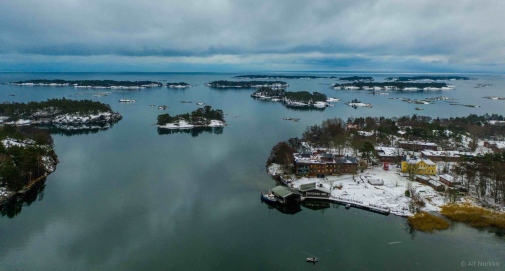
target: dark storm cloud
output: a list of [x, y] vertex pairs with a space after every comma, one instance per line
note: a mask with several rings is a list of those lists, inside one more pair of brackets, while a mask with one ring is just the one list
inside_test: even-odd
[[261, 54], [292, 55], [298, 57], [305, 54], [309, 63], [326, 62], [317, 58], [310, 62], [309, 57], [315, 53], [327, 56], [330, 64], [337, 54], [345, 61], [360, 55], [359, 59], [394, 58], [416, 59], [420, 62], [437, 63], [455, 63], [477, 65], [501, 65], [505, 63], [505, 36], [502, 32], [501, 18], [505, 10], [505, 3], [501, 1], [366, 1], [260, 1], [156, 1], [102, 0], [20, 0], [0, 2], [0, 53], [6, 58], [13, 55], [86, 56], [131, 57], [132, 62], [139, 57], [161, 57], [165, 58], [186, 57], [212, 58], [217, 62], [223, 61], [221, 56], [230, 55], [242, 59]]

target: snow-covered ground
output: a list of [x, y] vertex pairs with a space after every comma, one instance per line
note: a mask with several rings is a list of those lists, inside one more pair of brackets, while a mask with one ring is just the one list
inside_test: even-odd
[[32, 145], [36, 143], [33, 140], [29, 139], [27, 139], [22, 141], [15, 139], [7, 138], [1, 141], [4, 147], [8, 148], [12, 146], [24, 147], [27, 145]]
[[348, 106], [355, 107], [372, 107], [371, 104], [367, 103], [355, 102], [351, 102], [347, 103]]
[[[386, 171], [380, 167], [374, 167], [354, 176], [352, 175], [328, 176], [324, 178], [304, 177], [297, 179], [293, 176], [289, 182], [290, 186], [294, 188], [298, 188], [303, 184], [312, 183], [316, 182], [331, 191], [331, 197], [360, 202], [365, 205], [373, 205], [387, 209], [390, 209], [392, 214], [404, 216], [408, 216], [412, 215], [409, 209], [410, 198], [405, 196], [405, 192], [408, 188], [409, 181], [404, 177], [400, 176], [399, 169], [395, 168]], [[422, 210], [429, 211], [439, 211], [441, 206], [445, 204], [446, 200], [443, 194], [437, 192], [429, 186], [416, 182], [411, 182], [412, 188], [424, 198], [426, 205]], [[279, 174], [280, 170], [280, 166], [276, 165], [268, 168], [270, 174], [275, 173]], [[370, 185], [369, 181], [376, 182], [382, 180], [385, 184], [381, 186]]]

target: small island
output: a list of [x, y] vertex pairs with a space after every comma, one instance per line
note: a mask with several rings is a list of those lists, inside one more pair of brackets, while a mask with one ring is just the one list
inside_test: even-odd
[[113, 112], [110, 106], [96, 101], [88, 100], [72, 100], [63, 98], [61, 99], [48, 99], [47, 101], [37, 102], [0, 104], [0, 123], [17, 126], [28, 125], [44, 125], [77, 126], [94, 124], [104, 126], [110, 125], [119, 121], [123, 118], [119, 113]]
[[338, 77], [332, 76], [317, 76], [297, 75], [238, 75], [240, 76], [236, 76], [233, 78], [240, 79], [309, 79], [307, 80], [316, 79], [335, 79]]
[[413, 76], [409, 77], [391, 77], [385, 78], [386, 81], [405, 82], [425, 81], [429, 82], [434, 81], [447, 81], [466, 80], [470, 80], [470, 78], [469, 77], [459, 76]]
[[206, 84], [206, 86], [213, 88], [254, 88], [269, 87], [273, 89], [284, 89], [289, 85], [285, 82], [281, 81], [234, 81], [220, 80], [218, 81], [214, 81]]
[[350, 106], [356, 109], [356, 108], [361, 107], [365, 107], [372, 108], [373, 106], [369, 103], [364, 103], [356, 99], [354, 99], [350, 102], [346, 103], [346, 105]]
[[306, 91], [292, 92], [288, 92], [281, 89], [274, 89], [267, 87], [263, 87], [252, 93], [251, 97], [262, 100], [268, 100], [276, 102], [282, 102], [287, 107], [295, 108], [318, 109], [323, 109], [330, 106], [330, 102], [336, 102], [340, 99], [333, 98], [329, 98], [324, 94], [316, 92], [311, 93]]
[[369, 91], [378, 90], [403, 91], [426, 91], [453, 90], [455, 87], [451, 85], [447, 85], [446, 83], [438, 82], [421, 83], [409, 82], [398, 82], [356, 82], [341, 84], [334, 84], [333, 88], [337, 90], [341, 89], [350, 90], [371, 90]]
[[193, 87], [193, 86], [185, 82], [180, 82], [176, 83], [166, 83], [165, 86], [169, 88], [184, 89]]
[[374, 81], [373, 77], [366, 76], [368, 77], [360, 76], [352, 76], [348, 77], [343, 77], [337, 78], [341, 81], [361, 82], [370, 82]]
[[104, 80], [66, 80], [56, 79], [52, 80], [42, 79], [33, 80], [21, 81], [9, 83], [10, 85], [27, 86], [46, 86], [57, 87], [72, 86], [75, 88], [82, 88], [105, 89], [140, 89], [157, 87], [161, 87], [163, 85], [159, 82], [147, 81], [126, 81]]
[[158, 129], [188, 129], [200, 127], [221, 127], [225, 126], [224, 115], [222, 110], [218, 109], [214, 110], [212, 107], [207, 105], [207, 106], [198, 109], [190, 113], [183, 114], [172, 116], [168, 114], [163, 114], [158, 116], [157, 121]]

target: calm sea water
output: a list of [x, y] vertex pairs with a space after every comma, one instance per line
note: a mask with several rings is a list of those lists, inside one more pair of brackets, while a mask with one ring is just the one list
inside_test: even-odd
[[[415, 114], [443, 117], [490, 113], [504, 114], [505, 101], [494, 101], [481, 98], [485, 96], [505, 96], [505, 77], [496, 75], [469, 75], [477, 80], [452, 82], [458, 87], [452, 91], [421, 93], [398, 93], [374, 96], [360, 91], [338, 91], [328, 88], [336, 80], [287, 80], [290, 91], [318, 91], [344, 101], [322, 111], [293, 111], [277, 103], [256, 101], [249, 96], [254, 90], [217, 90], [204, 87], [205, 83], [215, 80], [230, 80], [236, 74], [113, 73], [2, 73], [0, 83], [32, 79], [90, 79], [145, 80], [176, 82], [184, 81], [198, 86], [184, 91], [163, 88], [115, 92], [106, 97], [91, 97], [100, 90], [78, 90], [68, 87], [25, 87], [0, 85], [0, 101], [40, 101], [49, 98], [91, 99], [108, 103], [125, 118], [108, 130], [86, 134], [66, 135], [54, 134], [55, 148], [60, 161], [55, 172], [48, 177], [44, 187], [30, 197], [29, 202], [11, 207], [9, 216], [0, 216], [0, 270], [307, 270], [461, 270], [461, 261], [497, 261], [501, 266], [486, 269], [501, 270], [505, 265], [505, 233], [488, 230], [477, 230], [455, 222], [449, 230], [432, 234], [411, 232], [403, 218], [392, 216], [387, 217], [355, 209], [348, 210], [334, 205], [318, 210], [303, 207], [297, 214], [285, 214], [260, 202], [259, 193], [277, 185], [265, 172], [265, 162], [273, 145], [282, 140], [301, 135], [305, 127], [333, 117], [384, 116], [388, 117]], [[228, 125], [221, 133], [177, 134], [158, 134], [155, 124], [157, 115], [163, 112], [149, 104], [170, 106], [165, 112], [172, 114], [189, 112], [197, 108], [196, 102], [203, 102], [224, 111]], [[433, 105], [415, 105], [388, 98], [404, 97], [418, 99], [437, 96], [457, 98], [459, 103], [481, 105], [480, 109], [453, 105], [440, 101]], [[355, 98], [370, 103], [375, 107], [354, 109], [342, 104]], [[320, 261], [316, 266], [305, 263], [305, 257], [318, 256]], [[122, 98], [137, 99], [136, 104], [121, 104], [116, 101]], [[379, 81], [393, 74], [369, 74]], [[300, 122], [283, 121], [284, 116], [300, 118]], [[473, 88], [480, 83], [494, 84], [486, 88]], [[477, 266], [463, 269], [483, 269]], [[420, 106], [426, 110], [415, 111]]]

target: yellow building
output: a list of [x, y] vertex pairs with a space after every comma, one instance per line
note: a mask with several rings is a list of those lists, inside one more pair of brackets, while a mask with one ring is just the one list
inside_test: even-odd
[[401, 170], [403, 173], [407, 173], [411, 172], [415, 174], [424, 175], [436, 175], [436, 164], [432, 161], [430, 159], [414, 157], [413, 158], [405, 157], [402, 159], [401, 166]]

